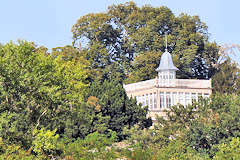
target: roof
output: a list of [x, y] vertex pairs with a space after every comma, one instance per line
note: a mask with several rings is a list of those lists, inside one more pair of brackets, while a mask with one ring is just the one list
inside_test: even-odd
[[[182, 89], [180, 88], [187, 89], [212, 89], [211, 80], [207, 80], [189, 79], [173, 79], [175, 80], [171, 80], [174, 82], [175, 86], [169, 88], [177, 88]], [[157, 81], [157, 79], [150, 79], [152, 80], [148, 80], [135, 83], [124, 85], [123, 86], [127, 93], [128, 92], [133, 92], [141, 90], [145, 90], [150, 89], [156, 87]], [[165, 89], [165, 86], [161, 86], [159, 87], [164, 87]]]
[[152, 79], [150, 80], [149, 80], [138, 82], [125, 85], [123, 85], [124, 89], [127, 91], [133, 90], [146, 89], [150, 88], [155, 87], [156, 81], [156, 79]]
[[158, 72], [164, 70], [178, 70], [178, 68], [174, 66], [171, 55], [167, 50], [167, 48], [163, 54], [162, 54], [159, 67], [155, 70], [158, 71]]

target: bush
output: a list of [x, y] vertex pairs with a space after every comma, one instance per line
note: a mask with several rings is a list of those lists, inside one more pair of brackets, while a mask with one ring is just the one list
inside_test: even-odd
[[239, 137], [237, 138], [232, 138], [231, 142], [229, 143], [222, 143], [218, 145], [218, 147], [219, 151], [216, 154], [213, 159], [216, 160], [222, 160], [231, 159], [236, 160], [240, 159], [240, 144]]

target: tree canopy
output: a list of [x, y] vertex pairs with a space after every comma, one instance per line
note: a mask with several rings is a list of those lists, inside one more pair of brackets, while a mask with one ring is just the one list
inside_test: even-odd
[[142, 108], [142, 106], [137, 104], [137, 103], [136, 99], [130, 98], [128, 98], [124, 89], [122, 85], [117, 81], [105, 81], [102, 83], [98, 82], [94, 82], [91, 86], [88, 92], [88, 96], [86, 97], [91, 97], [93, 96], [97, 98], [97, 101], [95, 101], [97, 109], [97, 114], [99, 115], [100, 113], [101, 117], [107, 117], [109, 118], [105, 118], [105, 123], [107, 128], [116, 131], [117, 135], [120, 140], [124, 139], [128, 135], [124, 135], [123, 130], [125, 127], [129, 128], [137, 124], [144, 128], [151, 127], [152, 123], [151, 119], [146, 117], [148, 110], [147, 108]]
[[[146, 5], [140, 8], [133, 2], [128, 2], [124, 4], [113, 5], [108, 8], [107, 12], [92, 14], [88, 14], [79, 18], [76, 24], [72, 27], [73, 37], [73, 45], [78, 48], [80, 44], [82, 51], [87, 53], [86, 58], [92, 62], [92, 68], [96, 70], [103, 70], [114, 64], [115, 66], [117, 65], [123, 75], [122, 79], [128, 82], [138, 81], [152, 78], [156, 76], [155, 69], [159, 63], [160, 57], [165, 48], [164, 44], [164, 35], [168, 33], [168, 50], [171, 52], [175, 65], [180, 69], [178, 74], [180, 78], [190, 78], [207, 79], [212, 77], [217, 69], [214, 66], [217, 62], [219, 56], [218, 53], [218, 44], [207, 41], [209, 36], [206, 24], [200, 20], [198, 16], [190, 16], [186, 14], [181, 14], [176, 17], [168, 7], [154, 7]], [[143, 69], [144, 74], [136, 74], [136, 72]], [[143, 63], [144, 60], [148, 61], [150, 59], [149, 63]], [[114, 72], [109, 73], [114, 75]], [[147, 70], [144, 68], [150, 68]]]
[[[44, 127], [47, 129], [58, 129], [59, 132], [66, 127], [66, 119], [68, 119], [71, 114], [72, 108], [78, 108], [81, 102], [83, 101], [84, 91], [88, 85], [85, 82], [87, 75], [84, 69], [84, 65], [80, 64], [80, 61], [76, 62], [70, 61], [66, 62], [61, 60], [61, 56], [54, 58], [41, 49], [36, 48], [33, 43], [22, 41], [18, 42], [18, 44], [8, 43], [0, 48], [0, 98], [1, 103], [0, 106], [0, 117], [1, 121], [0, 136], [5, 139], [9, 139], [9, 142], [13, 142], [27, 144], [31, 142], [32, 129]], [[78, 111], [83, 112], [83, 109]]]
[[[215, 42], [209, 42], [209, 35], [206, 24], [200, 20], [198, 16], [190, 16], [186, 14], [174, 15], [168, 7], [154, 7], [147, 5], [139, 7], [132, 1], [127, 3], [109, 6], [107, 12], [101, 13], [91, 13], [81, 17], [72, 28], [73, 36], [73, 45], [53, 48], [50, 54], [45, 46], [38, 47], [33, 43], [24, 41], [12, 42], [0, 46], [0, 159], [85, 159], [181, 159], [185, 160], [194, 159], [208, 160], [213, 159], [240, 159], [240, 119], [240, 95], [240, 69]], [[138, 104], [135, 98], [128, 97], [123, 87], [123, 83], [131, 83], [154, 78], [157, 74], [155, 70], [159, 64], [160, 58], [166, 47], [164, 41], [164, 34], [168, 34], [168, 44], [167, 49], [172, 55], [174, 63], [179, 69], [177, 78], [191, 78], [206, 79], [213, 78], [213, 93], [208, 100], [199, 97], [199, 101], [185, 106], [179, 104], [166, 111], [166, 118], [158, 117], [156, 124], [150, 129], [152, 122], [151, 118], [147, 118], [148, 108]], [[235, 47], [239, 48], [238, 44], [224, 49]]]

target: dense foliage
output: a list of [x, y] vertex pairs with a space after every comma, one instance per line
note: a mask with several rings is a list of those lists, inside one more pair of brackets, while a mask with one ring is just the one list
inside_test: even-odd
[[213, 92], [224, 93], [234, 93], [239, 94], [240, 92], [240, 69], [237, 63], [233, 62], [230, 61], [232, 60], [228, 57], [227, 56], [226, 60], [217, 67], [217, 73], [212, 77], [213, 79]]
[[[108, 82], [92, 84], [90, 88], [88, 83], [89, 69], [86, 65], [88, 61], [75, 56], [78, 52], [68, 55], [64, 54], [66, 49], [75, 51], [74, 47], [66, 47], [55, 49], [51, 56], [43, 46], [38, 48], [32, 43], [20, 41], [17, 44], [11, 43], [1, 46], [0, 51], [0, 73], [0, 98], [1, 102], [0, 107], [0, 134], [2, 146], [1, 152], [4, 158], [9, 156], [13, 159], [28, 156], [31, 158], [48, 159], [49, 157], [60, 156], [62, 152], [69, 152], [63, 148], [58, 148], [59, 145], [64, 146], [78, 145], [82, 145], [82, 141], [87, 140], [89, 135], [93, 135], [98, 138], [102, 137], [108, 140], [114, 134], [114, 141], [121, 140], [129, 136], [122, 133], [124, 127], [129, 128], [137, 123], [143, 128], [151, 125], [151, 119], [146, 120], [147, 108], [142, 108], [141, 105], [137, 105], [136, 100], [128, 98], [122, 85], [118, 82]], [[81, 147], [89, 145], [88, 142]], [[11, 154], [16, 152], [16, 156]]]
[[84, 54], [86, 52], [86, 58], [91, 61], [91, 65], [92, 69], [102, 71], [98, 74], [98, 78], [103, 79], [111, 77], [111, 74], [119, 73], [118, 78], [128, 82], [133, 82], [155, 78], [156, 74], [155, 70], [160, 60], [161, 53], [163, 53], [165, 48], [164, 38], [166, 33], [168, 34], [168, 50], [172, 54], [174, 62], [179, 69], [178, 77], [183, 78], [190, 78], [207, 79], [212, 77], [216, 71], [215, 65], [218, 59], [218, 47], [216, 43], [212, 43], [208, 41], [208, 33], [207, 26], [200, 20], [198, 16], [190, 16], [186, 14], [175, 16], [169, 8], [165, 7], [158, 7], [144, 6], [139, 9], [134, 2], [110, 6], [107, 11], [103, 13], [90, 14], [80, 17], [72, 29], [74, 42], [75, 47], [81, 46]]
[[9, 43], [0, 48], [0, 94], [1, 92], [0, 99], [1, 102], [0, 107], [0, 136], [10, 142], [8, 143], [19, 143], [25, 145], [31, 144], [32, 132], [35, 128], [44, 127], [52, 130], [57, 128], [59, 132], [66, 127], [66, 121], [71, 115], [71, 108], [77, 108], [83, 99], [83, 92], [87, 86], [84, 82], [86, 78], [85, 70], [83, 68], [84, 66], [79, 63], [69, 62], [63, 62], [60, 57], [54, 59], [34, 46], [33, 44], [26, 42], [20, 42], [17, 44]]
[[124, 139], [127, 135], [126, 135], [122, 132], [125, 127], [129, 128], [136, 124], [140, 125], [143, 129], [145, 127], [149, 127], [152, 125], [150, 117], [148, 120], [146, 117], [148, 109], [146, 108], [142, 108], [142, 106], [137, 104], [136, 100], [131, 98], [130, 99], [128, 98], [124, 89], [122, 85], [116, 81], [110, 81], [112, 82], [104, 81], [103, 83], [97, 82], [93, 83], [91, 86], [89, 90], [88, 97], [92, 96], [96, 97], [98, 101], [96, 106], [99, 114], [103, 117], [107, 117], [104, 122], [107, 126], [104, 126], [107, 128], [117, 132], [117, 134], [120, 139]]
[[65, 138], [61, 138], [56, 132], [56, 130], [48, 130], [42, 129], [33, 131], [33, 140], [32, 145], [29, 149], [25, 149], [20, 145], [6, 144], [4, 140], [0, 140], [1, 158], [5, 159], [7, 157], [10, 159], [22, 158], [23, 159], [49, 159], [52, 157], [60, 159], [114, 159], [118, 158], [141, 159], [159, 159], [163, 160], [174, 159], [190, 160], [195, 159], [207, 160], [214, 159], [238, 159], [240, 156], [240, 143], [239, 114], [240, 96], [226, 95], [216, 95], [208, 99], [203, 99], [198, 103], [186, 107], [180, 106], [175, 106], [167, 111], [168, 119], [164, 119], [159, 116], [158, 123], [151, 129], [142, 129], [138, 124], [130, 128], [124, 128], [122, 133], [129, 135], [128, 139], [117, 144], [117, 133], [110, 131], [104, 134], [97, 131], [90, 134], [83, 139], [79, 138], [73, 141]]
[[[190, 16], [183, 13], [176, 17], [167, 6], [155, 8], [150, 6], [137, 7], [133, 1], [128, 3], [110, 6], [107, 12], [86, 15], [80, 18], [72, 28], [73, 36], [73, 45], [53, 48], [51, 53], [47, 53], [48, 49], [42, 46], [38, 47], [32, 43], [19, 40], [17, 44], [11, 42], [4, 45], [0, 44], [0, 159], [40, 160], [45, 159], [81, 160], [96, 159], [134, 159], [138, 160], [153, 159], [167, 160], [172, 159], [192, 160], [225, 159], [240, 159], [240, 95], [240, 70], [238, 65], [232, 61], [228, 56], [219, 54], [219, 45], [208, 41], [208, 35], [207, 26], [196, 16]], [[166, 47], [163, 42], [166, 32], [168, 36], [168, 50], [172, 55], [174, 62], [179, 69], [177, 76], [181, 78], [193, 78], [206, 79], [213, 78], [213, 95], [208, 99], [202, 99], [188, 106], [176, 105], [165, 111], [167, 118], [160, 117], [151, 129], [152, 120], [147, 117], [148, 108], [136, 103], [136, 98], [128, 97], [123, 87], [123, 83], [130, 83], [155, 78], [156, 74], [155, 70], [159, 64], [160, 57]]]

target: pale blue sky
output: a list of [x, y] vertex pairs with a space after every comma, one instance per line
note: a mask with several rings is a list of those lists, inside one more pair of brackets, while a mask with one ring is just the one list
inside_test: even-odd
[[[71, 26], [76, 22], [79, 17], [89, 13], [103, 12], [106, 11], [108, 6], [114, 3], [115, 4], [127, 2], [127, 0], [2, 0], [0, 7], [0, 43], [4, 44], [11, 40], [15, 41], [18, 39], [22, 39], [34, 42], [39, 45], [44, 45], [50, 49], [56, 47], [71, 44], [72, 40]], [[192, 15], [199, 15], [202, 21], [206, 23], [209, 27], [210, 39], [212, 41], [216, 40], [219, 44], [232, 43], [240, 44], [240, 22], [239, 18], [240, 2], [239, 0], [133, 0], [139, 7], [145, 4], [149, 4], [155, 7], [158, 7], [163, 5], [169, 7], [175, 15], [179, 15], [182, 12]]]

